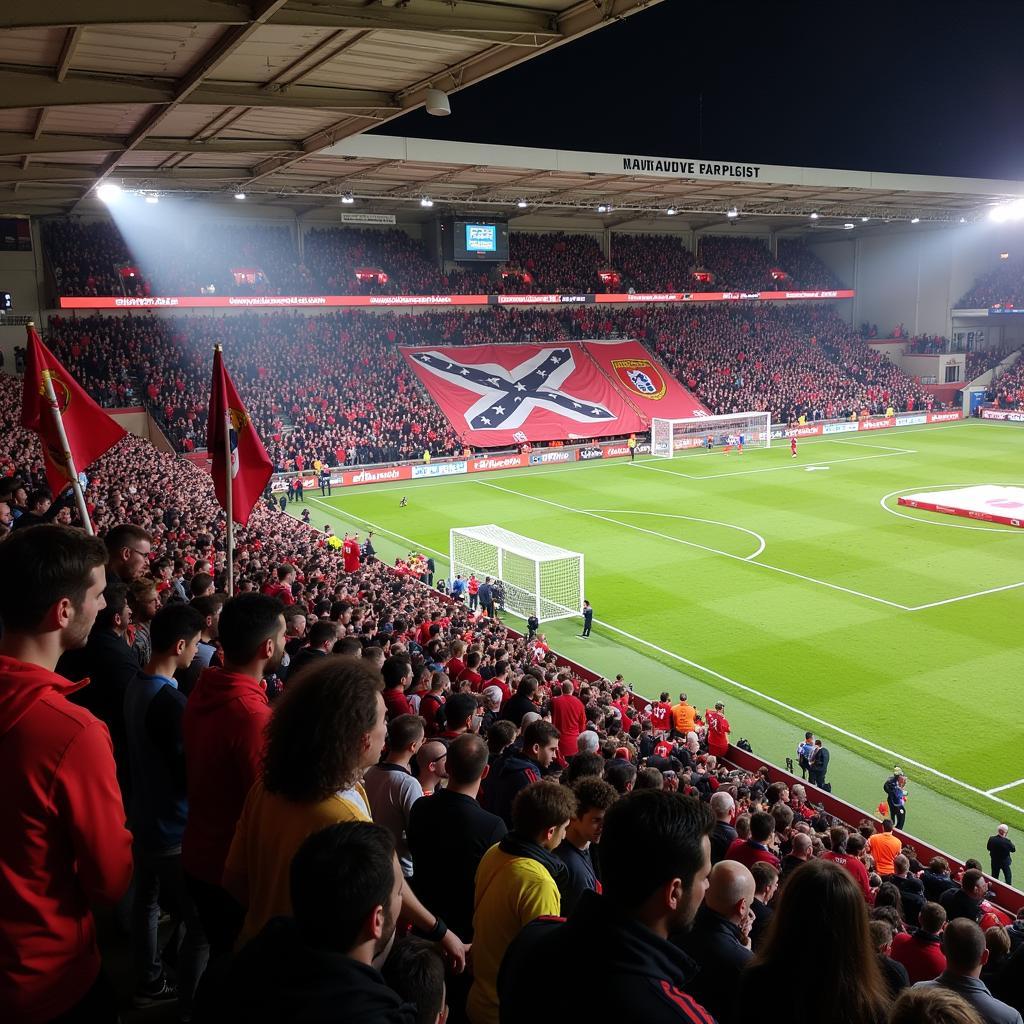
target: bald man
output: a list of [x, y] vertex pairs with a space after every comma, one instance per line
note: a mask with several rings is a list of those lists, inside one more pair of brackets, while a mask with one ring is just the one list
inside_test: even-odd
[[791, 851], [782, 859], [781, 872], [781, 877], [783, 881], [794, 871], [812, 858], [813, 844], [811, 837], [801, 831], [792, 836]]
[[446, 759], [447, 755], [447, 746], [439, 740], [431, 739], [422, 745], [416, 755], [416, 760], [419, 773], [418, 777], [423, 789], [424, 796], [428, 796], [441, 787], [442, 782], [447, 779]]
[[735, 816], [735, 803], [733, 797], [722, 789], [712, 795], [710, 801], [710, 808], [715, 817], [715, 826], [710, 838], [711, 846], [711, 860], [712, 866], [725, 859], [726, 853], [732, 843], [737, 837], [737, 832], [732, 823]]
[[752, 906], [755, 894], [755, 880], [749, 869], [736, 861], [724, 860], [714, 866], [709, 877], [709, 886], [691, 931], [686, 934], [673, 936], [673, 941], [701, 968], [685, 989], [721, 1024], [732, 1024], [735, 1019], [734, 1002], [740, 975], [752, 957], [749, 934], [753, 919]]

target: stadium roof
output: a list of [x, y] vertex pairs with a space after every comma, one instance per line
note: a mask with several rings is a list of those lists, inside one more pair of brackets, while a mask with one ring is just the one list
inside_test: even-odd
[[279, 191], [294, 188], [296, 177], [307, 188], [330, 187], [337, 177], [333, 166], [319, 178], [308, 155], [422, 105], [430, 87], [452, 93], [557, 46], [630, 15], [659, 0], [209, 0], [5, 0], [0, 6], [0, 212], [45, 213], [69, 209], [108, 175], [126, 185], [160, 190]]

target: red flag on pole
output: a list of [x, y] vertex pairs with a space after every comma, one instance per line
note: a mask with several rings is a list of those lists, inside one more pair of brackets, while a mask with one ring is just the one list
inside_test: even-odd
[[[207, 447], [212, 461], [212, 476], [218, 500], [236, 522], [245, 526], [272, 473], [272, 463], [223, 364], [222, 353], [218, 345], [214, 354], [212, 389], [208, 421]], [[227, 487], [230, 479], [230, 495]]]
[[[28, 340], [23, 391], [22, 425], [39, 436], [44, 454], [47, 480], [54, 494], [64, 489], [71, 480], [66, 452], [70, 452], [74, 467], [82, 471], [124, 437], [126, 432], [99, 406], [87, 394], [43, 343], [32, 324], [27, 327]], [[49, 375], [60, 419], [53, 415], [53, 406], [48, 396], [45, 375]], [[67, 449], [61, 436], [62, 431], [66, 438]]]

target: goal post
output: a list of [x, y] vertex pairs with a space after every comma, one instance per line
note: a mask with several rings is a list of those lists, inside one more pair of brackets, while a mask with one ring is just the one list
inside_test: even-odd
[[741, 438], [744, 448], [769, 448], [771, 439], [771, 421], [769, 412], [746, 412], [724, 415], [697, 417], [685, 419], [672, 419], [654, 418], [651, 422], [651, 454], [657, 457], [670, 458], [689, 449], [707, 447], [709, 436], [714, 449], [737, 443]]
[[475, 575], [482, 584], [487, 576], [500, 583], [496, 603], [524, 619], [534, 614], [541, 622], [581, 615], [584, 592], [584, 558], [582, 554], [511, 532], [495, 525], [474, 527], [452, 528], [450, 532], [450, 577]]

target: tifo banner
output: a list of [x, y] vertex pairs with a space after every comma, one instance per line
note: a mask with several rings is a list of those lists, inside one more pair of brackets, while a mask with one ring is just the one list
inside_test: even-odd
[[297, 296], [149, 296], [137, 297], [115, 296], [60, 296], [60, 307], [66, 309], [139, 308], [267, 308], [428, 306], [535, 305], [554, 305], [611, 303], [628, 304], [739, 301], [769, 301], [850, 299], [856, 295], [853, 289], [839, 290], [734, 292], [618, 293], [492, 295], [341, 295]]
[[683, 419], [711, 415], [710, 411], [655, 360], [639, 341], [586, 341], [582, 343], [585, 350], [596, 363], [625, 394], [629, 402], [647, 418]]
[[559, 345], [479, 345], [450, 348], [402, 348], [402, 354], [453, 426], [456, 433], [471, 444], [490, 447], [560, 439], [582, 439], [627, 434], [645, 429], [645, 420], [627, 404], [610, 381], [603, 376], [578, 342]]

